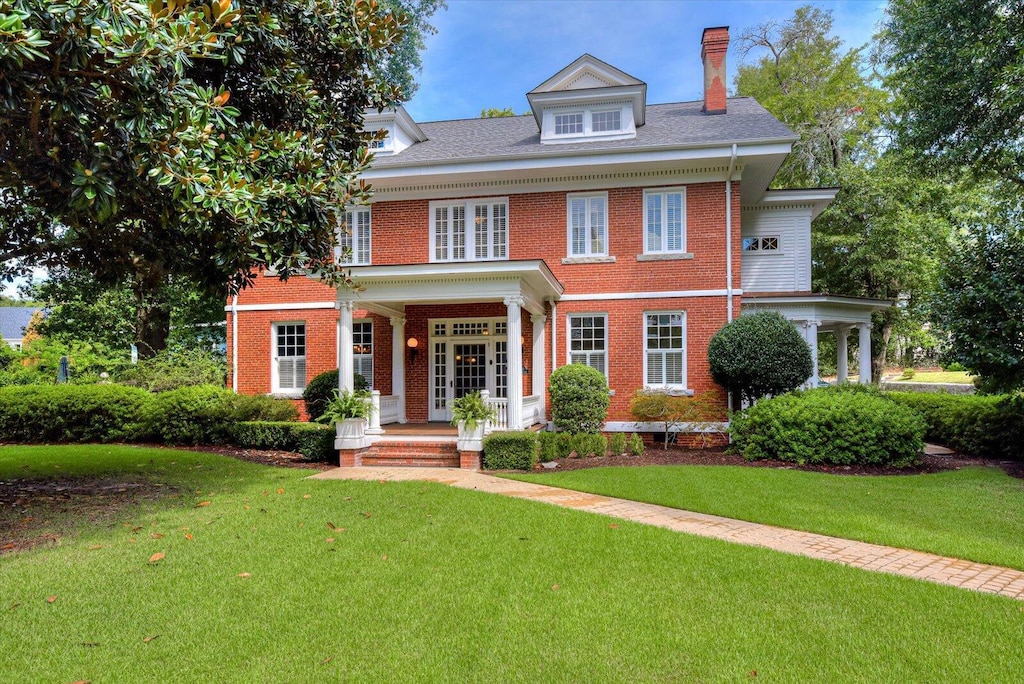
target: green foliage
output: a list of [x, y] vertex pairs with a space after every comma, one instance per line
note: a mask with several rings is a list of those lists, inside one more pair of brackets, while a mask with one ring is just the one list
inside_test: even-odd
[[843, 388], [838, 390], [820, 389], [797, 392], [762, 400], [742, 413], [734, 414], [731, 424], [733, 448], [748, 460], [774, 459], [802, 464], [877, 465], [908, 466], [915, 462], [923, 447], [926, 426], [922, 418], [913, 410], [895, 403], [873, 392]]
[[538, 442], [536, 433], [529, 431], [509, 431], [505, 432], [494, 432], [485, 438], [483, 444], [483, 467], [488, 470], [532, 470], [537, 460], [537, 454]]
[[967, 370], [963, 365], [956, 361], [943, 365], [943, 370], [947, 372], [963, 372]]
[[149, 394], [139, 389], [109, 385], [36, 385], [32, 386], [15, 386], [0, 388], [0, 442], [36, 443], [41, 442], [96, 442], [131, 441], [145, 436], [144, 417], [153, 400]]
[[335, 432], [327, 426], [311, 423], [267, 421], [249, 421], [235, 423], [231, 429], [231, 441], [238, 446], [246, 448], [300, 452], [307, 461], [329, 461], [335, 458], [334, 442]]
[[913, 379], [916, 374], [915, 368], [905, 368], [899, 378], [901, 380], [909, 380]]
[[813, 364], [809, 347], [793, 324], [777, 312], [762, 312], [743, 315], [727, 324], [714, 335], [709, 343], [708, 358], [712, 377], [721, 386], [752, 403], [767, 395], [778, 395], [800, 386], [812, 374]]
[[995, 396], [957, 395], [942, 393], [907, 393], [893, 392], [886, 395], [893, 401], [916, 411], [923, 416], [927, 424], [926, 439], [943, 445], [962, 453], [995, 458], [1024, 459], [1024, 396]]
[[8, 367], [18, 356], [14, 349], [4, 342], [0, 342], [0, 373], [6, 371]]
[[625, 455], [627, 448], [627, 439], [625, 433], [619, 432], [615, 432], [610, 439], [609, 450], [611, 455], [618, 456]]
[[496, 414], [494, 408], [486, 404], [479, 392], [472, 392], [456, 399], [451, 403], [452, 425], [463, 423], [467, 429], [474, 430], [478, 425], [494, 418]]
[[411, 100], [418, 90], [418, 84], [414, 81], [413, 73], [422, 71], [421, 53], [426, 49], [425, 41], [427, 36], [436, 34], [437, 30], [428, 21], [437, 10], [447, 8], [446, 0], [383, 0], [386, 6], [405, 15], [407, 19], [400, 41], [392, 53], [384, 61], [379, 71], [380, 78], [383, 82], [394, 83], [398, 86], [401, 94], [399, 99], [405, 102]]
[[68, 356], [71, 384], [92, 384], [97, 382], [104, 371], [112, 376], [131, 363], [127, 350], [115, 351], [102, 344], [79, 341], [64, 342], [45, 338], [37, 338], [29, 343], [18, 355], [17, 361], [9, 366], [5, 372], [0, 372], [0, 385], [55, 384], [61, 356]]
[[514, 110], [510, 106], [505, 108], [485, 108], [481, 110], [480, 118], [498, 118], [511, 117], [515, 116]]
[[234, 405], [235, 395], [229, 390], [211, 386], [191, 386], [156, 394], [147, 408], [145, 420], [148, 431], [164, 444], [218, 444], [228, 441]]
[[370, 415], [372, 408], [370, 401], [370, 393], [365, 391], [359, 392], [339, 391], [335, 388], [334, 396], [328, 403], [323, 414], [317, 417], [317, 422], [332, 425], [350, 419], [367, 419]]
[[[339, 371], [335, 369], [316, 375], [307, 385], [303, 392], [303, 399], [307, 415], [312, 420], [318, 421], [319, 417], [323, 415], [338, 389]], [[369, 386], [367, 380], [360, 374], [354, 373], [354, 391], [358, 393], [368, 390]]]
[[605, 376], [594, 368], [581, 364], [570, 364], [557, 369], [549, 376], [549, 388], [553, 423], [558, 430], [573, 433], [584, 433], [595, 434], [599, 432], [605, 419], [610, 402], [609, 390]]
[[640, 389], [635, 392], [630, 402], [631, 415], [639, 422], [662, 422], [664, 429], [664, 449], [670, 442], [670, 434], [674, 432], [699, 432], [706, 443], [707, 433], [703, 424], [723, 419], [724, 409], [717, 392], [711, 391], [692, 396], [675, 395], [663, 390], [652, 390]]
[[117, 383], [146, 389], [152, 392], [161, 392], [196, 385], [212, 385], [223, 386], [226, 378], [226, 364], [222, 356], [207, 351], [193, 350], [160, 355], [152, 358], [139, 360], [137, 364], [124, 366], [111, 378]]
[[246, 395], [236, 394], [231, 401], [231, 412], [230, 421], [258, 421], [291, 422], [298, 420], [298, 411], [291, 401], [264, 395]]
[[640, 435], [634, 432], [630, 434], [628, 443], [630, 454], [634, 456], [641, 456], [644, 451], [644, 443]]
[[544, 462], [559, 460], [568, 458], [572, 450], [570, 441], [572, 436], [568, 433], [562, 432], [549, 432], [545, 431], [538, 433], [538, 439], [540, 456], [540, 460]]
[[606, 455], [608, 444], [607, 438], [603, 434], [580, 433], [576, 433], [570, 435], [569, 442], [570, 451], [575, 453], [578, 458], [588, 457], [602, 457]]

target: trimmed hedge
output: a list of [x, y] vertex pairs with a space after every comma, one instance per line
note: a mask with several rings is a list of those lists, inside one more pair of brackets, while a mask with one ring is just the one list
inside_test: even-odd
[[558, 430], [573, 433], [584, 433], [595, 434], [600, 431], [606, 416], [610, 402], [609, 390], [606, 378], [600, 371], [582, 364], [575, 363], [558, 368], [549, 375], [549, 390], [551, 399], [552, 421]]
[[537, 434], [531, 431], [511, 431], [507, 432], [494, 432], [485, 438], [483, 444], [483, 467], [488, 470], [532, 470], [537, 460]]
[[815, 389], [764, 399], [742, 413], [735, 414], [730, 427], [734, 450], [749, 460], [774, 459], [804, 464], [879, 465], [907, 466], [915, 462], [923, 448], [926, 427], [924, 419], [915, 411], [870, 391]]
[[545, 462], [563, 459], [568, 457], [572, 450], [570, 442], [571, 436], [569, 433], [550, 432], [545, 431], [537, 433], [539, 448], [539, 457], [541, 461]]
[[328, 426], [312, 423], [307, 423], [272, 421], [245, 421], [234, 424], [231, 429], [231, 437], [234, 444], [241, 447], [259, 449], [269, 449], [296, 452], [301, 453], [307, 461], [330, 461], [336, 459], [334, 444], [335, 430]]
[[606, 455], [608, 444], [607, 438], [600, 434], [593, 434], [579, 433], [571, 436], [569, 442], [570, 450], [576, 453], [577, 457], [597, 456], [602, 457]]
[[926, 439], [944, 445], [959, 452], [973, 455], [1024, 460], [1024, 396], [992, 395], [968, 395], [932, 393], [890, 392], [885, 395], [898, 404], [909, 407], [923, 416], [927, 424]]
[[58, 442], [66, 443], [128, 441], [144, 439], [149, 435], [144, 421], [153, 401], [152, 395], [142, 389], [113, 385], [26, 385], [0, 388], [0, 442], [33, 443]]
[[[339, 387], [339, 373], [338, 368], [320, 373], [310, 380], [303, 392], [303, 400], [309, 421], [315, 421], [326, 412], [327, 406], [335, 396], [335, 392]], [[354, 373], [354, 391], [358, 393], [369, 388], [369, 383], [360, 373]]]
[[149, 432], [160, 441], [169, 444], [220, 444], [229, 441], [229, 431], [236, 395], [229, 390], [206, 385], [180, 388], [155, 395], [146, 412], [146, 425]]

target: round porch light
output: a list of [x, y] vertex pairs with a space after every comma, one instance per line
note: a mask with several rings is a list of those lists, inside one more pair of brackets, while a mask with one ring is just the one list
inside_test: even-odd
[[407, 346], [411, 349], [416, 349], [418, 346], [418, 340], [414, 337], [410, 337], [407, 341]]

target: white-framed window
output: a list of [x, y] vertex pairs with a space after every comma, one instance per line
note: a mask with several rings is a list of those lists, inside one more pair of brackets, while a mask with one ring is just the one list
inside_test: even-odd
[[353, 326], [353, 372], [360, 375], [367, 381], [370, 388], [374, 388], [373, 365], [373, 321], [354, 321]]
[[617, 132], [621, 130], [621, 109], [615, 109], [613, 110], [597, 111], [593, 112], [591, 117], [592, 125], [591, 129], [594, 133], [603, 132]]
[[684, 311], [658, 311], [644, 313], [645, 332], [644, 337], [644, 374], [646, 386], [670, 389], [686, 389], [686, 316]]
[[744, 237], [742, 240], [742, 251], [749, 253], [767, 253], [778, 252], [780, 248], [780, 237], [776, 235], [768, 236]]
[[569, 257], [608, 256], [607, 203], [607, 192], [596, 194], [572, 194], [567, 196], [568, 252]]
[[630, 116], [631, 110], [629, 104], [618, 102], [616, 103], [605, 103], [576, 107], [557, 107], [544, 113], [542, 128], [542, 142], [570, 142], [591, 137], [606, 139], [617, 139], [624, 136], [631, 137], [636, 134], [632, 129], [633, 122]]
[[354, 207], [345, 211], [339, 241], [341, 248], [341, 262], [346, 264], [359, 265], [369, 265], [371, 261], [371, 207]]
[[555, 115], [555, 135], [576, 135], [584, 133], [584, 113], [580, 111], [560, 113]]
[[279, 393], [300, 394], [306, 385], [306, 328], [304, 322], [283, 322], [273, 324], [272, 392]]
[[507, 260], [509, 231], [508, 220], [508, 198], [487, 198], [451, 202], [439, 201], [430, 203], [431, 231], [431, 262], [489, 260]]
[[378, 135], [380, 130], [384, 130], [384, 138], [372, 139], [367, 142], [368, 149], [376, 153], [385, 153], [393, 151], [393, 136], [390, 128], [386, 128], [375, 131], [369, 131], [369, 135]]
[[569, 345], [568, 355], [570, 363], [578, 363], [590, 366], [607, 376], [607, 355], [608, 341], [607, 314], [572, 314], [568, 315]]
[[674, 188], [644, 191], [644, 223], [645, 227], [644, 250], [646, 254], [663, 254], [684, 253], [686, 249], [686, 209], [685, 188]]

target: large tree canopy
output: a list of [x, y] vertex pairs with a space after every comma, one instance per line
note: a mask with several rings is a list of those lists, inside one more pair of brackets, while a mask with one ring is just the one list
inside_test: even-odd
[[283, 277], [312, 271], [332, 282], [344, 282], [344, 273], [331, 262], [339, 216], [345, 205], [366, 195], [355, 177], [370, 158], [360, 134], [363, 109], [392, 105], [401, 94], [397, 84], [379, 78], [401, 38], [404, 17], [371, 0], [254, 0], [239, 8], [229, 0], [152, 0], [148, 4], [91, 0], [0, 0], [0, 222], [4, 238], [0, 252], [6, 276], [30, 263], [82, 269], [108, 285], [130, 280], [145, 319], [139, 330], [140, 352], [150, 355], [165, 345], [169, 314], [166, 302], [145, 302], [176, 276], [188, 277], [209, 293], [245, 285], [258, 268], [273, 268]]

